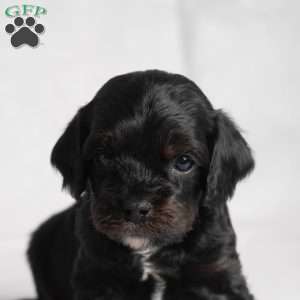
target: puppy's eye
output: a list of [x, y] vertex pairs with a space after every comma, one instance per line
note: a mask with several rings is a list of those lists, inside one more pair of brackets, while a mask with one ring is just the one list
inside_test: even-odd
[[174, 167], [177, 171], [182, 172], [186, 172], [190, 171], [193, 167], [195, 163], [191, 157], [187, 155], [182, 155], [178, 157], [177, 157], [174, 164]]

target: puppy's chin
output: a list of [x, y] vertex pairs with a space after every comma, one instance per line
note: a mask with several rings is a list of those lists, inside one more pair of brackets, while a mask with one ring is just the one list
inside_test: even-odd
[[163, 204], [155, 209], [152, 215], [144, 222], [138, 224], [125, 220], [119, 216], [117, 217], [111, 214], [104, 216], [95, 210], [92, 209], [91, 213], [93, 224], [96, 230], [104, 234], [111, 239], [122, 243], [134, 249], [143, 248], [147, 246], [159, 247], [175, 243], [182, 241], [186, 234], [193, 229], [194, 222], [197, 216], [197, 210], [192, 206], [184, 205], [182, 201], [179, 201], [174, 198], [170, 198]]
[[173, 231], [156, 233], [150, 232], [141, 226], [133, 224], [121, 227], [119, 229], [113, 228], [95, 227], [97, 231], [105, 235], [110, 239], [129, 247], [130, 248], [135, 251], [139, 251], [152, 250], [160, 248], [164, 246], [181, 242], [187, 233], [191, 231], [191, 228], [185, 232], [177, 232]]
[[130, 248], [135, 251], [140, 251], [147, 250], [153, 248], [153, 246], [149, 239], [140, 237], [125, 237], [122, 239], [122, 243]]
[[110, 239], [116, 241], [125, 245], [129, 247], [134, 250], [140, 250], [152, 247], [157, 241], [153, 233], [147, 231], [141, 223], [140, 225], [125, 221], [120, 220], [112, 222], [108, 224], [102, 224], [98, 222], [95, 222], [92, 217], [95, 230], [105, 235]]

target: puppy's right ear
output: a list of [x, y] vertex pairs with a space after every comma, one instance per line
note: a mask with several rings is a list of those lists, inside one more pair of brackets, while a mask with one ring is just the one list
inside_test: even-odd
[[86, 182], [86, 164], [84, 163], [83, 152], [83, 146], [89, 134], [90, 128], [90, 109], [88, 104], [87, 106], [81, 108], [68, 125], [64, 132], [55, 145], [52, 151], [51, 158], [51, 164], [59, 170], [63, 178], [63, 188], [67, 188], [72, 196], [78, 201], [81, 193], [85, 190]]

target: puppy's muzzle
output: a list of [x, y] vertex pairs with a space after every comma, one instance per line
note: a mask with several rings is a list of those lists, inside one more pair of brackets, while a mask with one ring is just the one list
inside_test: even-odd
[[152, 210], [152, 204], [147, 201], [139, 201], [141, 202], [136, 202], [126, 203], [124, 206], [124, 214], [126, 221], [129, 221], [135, 223], [141, 223], [146, 221], [150, 215]]

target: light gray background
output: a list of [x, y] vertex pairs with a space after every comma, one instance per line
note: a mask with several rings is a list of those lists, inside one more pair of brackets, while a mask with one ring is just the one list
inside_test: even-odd
[[114, 75], [130, 71], [157, 68], [185, 74], [197, 82], [212, 102], [216, 108], [223, 108], [231, 114], [244, 131], [245, 136], [255, 152], [257, 166], [253, 175], [239, 185], [230, 206], [234, 225], [238, 235], [238, 246], [250, 286], [257, 298], [274, 300], [299, 299], [300, 251], [299, 179], [300, 175], [299, 142], [299, 100], [300, 6], [298, 0], [200, 0], [70, 1], [29, 1], [48, 8], [48, 15], [38, 20], [46, 26], [46, 31], [41, 37], [41, 45], [35, 49], [26, 46], [16, 49], [11, 46], [4, 27], [11, 20], [4, 15], [5, 8], [16, 3], [12, 1], [1, 0], [0, 8], [0, 186], [0, 300], [33, 295], [34, 291], [24, 253], [30, 233], [43, 219], [74, 202], [68, 194], [60, 192], [61, 178], [49, 165], [49, 155], [52, 147], [67, 123], [79, 107], [89, 101], [104, 82]]

